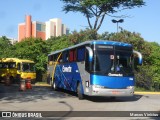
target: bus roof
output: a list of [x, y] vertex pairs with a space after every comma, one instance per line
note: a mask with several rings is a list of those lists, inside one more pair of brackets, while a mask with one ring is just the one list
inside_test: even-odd
[[55, 51], [50, 53], [48, 56], [54, 54], [62, 52], [68, 50], [81, 46], [88, 44], [92, 45], [93, 44], [99, 44], [110, 45], [121, 46], [132, 47], [132, 45], [127, 43], [114, 41], [102, 40], [93, 40], [91, 41], [86, 41], [81, 43], [67, 48], [60, 50]]
[[2, 58], [1, 57], [0, 62], [23, 62], [34, 63], [34, 61], [29, 60], [25, 59], [13, 58]]

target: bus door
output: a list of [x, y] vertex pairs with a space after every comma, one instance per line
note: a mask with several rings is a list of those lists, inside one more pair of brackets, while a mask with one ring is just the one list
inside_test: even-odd
[[89, 95], [89, 89], [91, 81], [90, 80], [90, 73], [91, 73], [93, 69], [93, 64], [92, 66], [93, 60], [93, 52], [91, 48], [90, 47], [86, 47], [85, 58], [85, 65], [83, 70], [81, 74], [81, 77], [83, 81], [83, 84], [84, 94]]

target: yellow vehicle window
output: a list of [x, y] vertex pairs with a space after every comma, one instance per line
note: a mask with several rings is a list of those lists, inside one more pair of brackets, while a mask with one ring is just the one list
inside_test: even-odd
[[32, 63], [22, 63], [22, 71], [27, 72], [34, 72], [35, 71], [35, 67], [33, 66], [36, 64]]
[[16, 68], [16, 63], [14, 62], [3, 62], [5, 63], [0, 63], [0, 68]]

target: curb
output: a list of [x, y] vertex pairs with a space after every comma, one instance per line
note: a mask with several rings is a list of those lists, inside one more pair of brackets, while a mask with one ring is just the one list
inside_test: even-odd
[[52, 85], [46, 84], [36, 84], [33, 86], [39, 86], [50, 87]]
[[147, 94], [156, 95], [160, 95], [160, 92], [140, 92], [136, 91], [138, 92], [134, 92], [134, 94]]

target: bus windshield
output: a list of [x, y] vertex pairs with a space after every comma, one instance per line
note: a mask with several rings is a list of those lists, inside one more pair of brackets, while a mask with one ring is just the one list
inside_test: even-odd
[[121, 73], [125, 76], [133, 75], [133, 56], [132, 52], [126, 51], [116, 51], [115, 54], [115, 72], [120, 73]]
[[126, 51], [122, 50], [122, 51], [107, 50], [103, 49], [99, 50], [101, 49], [97, 50], [96, 51], [94, 55], [93, 67], [93, 71], [98, 74], [108, 75], [111, 74], [117, 74], [123, 76], [133, 76], [133, 69], [132, 64], [133, 58], [132, 51]]
[[32, 63], [24, 63], [23, 61], [22, 66], [22, 71], [25, 72], [35, 72], [35, 68], [34, 65], [36, 64]]

